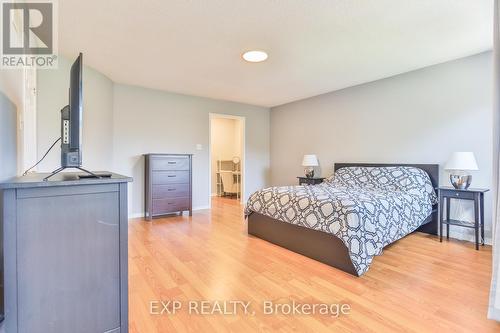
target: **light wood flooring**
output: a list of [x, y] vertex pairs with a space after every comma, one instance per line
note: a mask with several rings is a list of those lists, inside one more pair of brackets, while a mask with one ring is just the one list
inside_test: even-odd
[[[419, 233], [414, 233], [388, 247], [381, 256], [376, 257], [369, 271], [362, 277], [351, 276], [341, 271], [261, 240], [247, 235], [242, 205], [231, 199], [214, 198], [211, 210], [195, 211], [192, 217], [180, 216], [156, 219], [152, 223], [139, 219], [131, 220], [129, 227], [129, 283], [130, 333], [166, 332], [277, 332], [500, 332], [500, 324], [486, 319], [491, 263], [491, 247], [487, 246], [475, 251], [472, 243], [451, 240], [441, 243], [434, 237]], [[280, 303], [334, 304], [345, 303], [351, 306], [350, 314], [335, 317], [324, 315], [265, 315], [261, 305], [265, 300]], [[214, 315], [188, 314], [187, 303], [191, 300], [231, 301], [236, 300], [249, 301], [255, 313], [232, 315]], [[183, 304], [176, 314], [150, 314], [150, 301], [177, 300]]]

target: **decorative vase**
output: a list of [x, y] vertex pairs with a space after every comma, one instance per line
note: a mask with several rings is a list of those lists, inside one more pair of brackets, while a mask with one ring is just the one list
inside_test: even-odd
[[466, 175], [450, 174], [450, 181], [455, 188], [465, 190], [469, 187], [471, 183], [472, 177], [471, 175]]
[[306, 168], [305, 171], [305, 176], [308, 178], [313, 178], [314, 176], [314, 168], [310, 167], [311, 168]]

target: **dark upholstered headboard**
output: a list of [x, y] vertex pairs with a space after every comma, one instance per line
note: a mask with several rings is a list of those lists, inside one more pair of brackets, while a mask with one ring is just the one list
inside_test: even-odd
[[336, 170], [347, 167], [389, 167], [402, 166], [413, 167], [421, 169], [427, 173], [431, 180], [432, 184], [436, 189], [439, 185], [439, 164], [394, 164], [396, 163], [391, 164], [369, 163], [334, 163], [334, 171], [338, 171]]
[[[334, 163], [334, 171], [338, 171], [336, 170], [347, 167], [389, 167], [402, 166], [413, 167], [421, 169], [425, 171], [429, 176], [435, 189], [439, 186], [439, 164], [398, 164], [394, 163], [390, 164], [370, 163]], [[431, 234], [438, 235], [438, 206], [437, 204], [433, 206], [433, 212], [420, 228], [416, 229], [419, 231]]]

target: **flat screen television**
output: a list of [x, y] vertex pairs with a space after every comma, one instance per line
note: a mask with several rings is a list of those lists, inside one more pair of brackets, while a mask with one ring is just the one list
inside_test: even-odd
[[82, 127], [83, 96], [82, 89], [82, 80], [83, 56], [81, 52], [71, 67], [70, 74], [69, 105], [65, 107], [61, 110], [61, 137], [62, 141], [61, 148], [61, 167], [68, 168], [77, 168], [82, 166], [82, 151], [81, 147]]
[[78, 57], [72, 65], [70, 71], [69, 104], [61, 110], [61, 167], [57, 169], [43, 180], [47, 180], [58, 173], [67, 168], [75, 168], [87, 173], [83, 176], [79, 175], [80, 178], [87, 177], [102, 178], [110, 175], [98, 175], [82, 168], [82, 125], [83, 103], [83, 86], [82, 82], [83, 76], [83, 56], [81, 52]]

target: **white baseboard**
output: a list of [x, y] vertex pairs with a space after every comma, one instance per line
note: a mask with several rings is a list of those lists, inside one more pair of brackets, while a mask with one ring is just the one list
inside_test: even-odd
[[193, 211], [204, 210], [210, 209], [212, 207], [209, 205], [204, 205], [206, 206], [201, 206], [195, 207], [194, 206]]
[[[460, 228], [464, 230], [459, 231], [450, 229], [450, 235], [449, 237], [454, 239], [467, 241], [470, 242], [475, 243], [474, 229], [466, 230], [464, 228]], [[489, 231], [485, 229], [485, 239], [484, 241], [486, 245], [492, 245], [492, 239], [488, 236]], [[446, 236], [446, 230], [443, 230], [443, 234], [445, 238]], [[444, 229], [447, 227], [445, 226], [442, 228]]]
[[[143, 218], [145, 214], [146, 213], [142, 212], [140, 213], [133, 213], [128, 215], [129, 220], [130, 219], [137, 218]], [[208, 205], [203, 206], [193, 207], [193, 211], [205, 210], [210, 209], [210, 206]]]
[[134, 214], [129, 214], [128, 217], [129, 219], [136, 218], [140, 218], [144, 217], [144, 213], [132, 213]]

